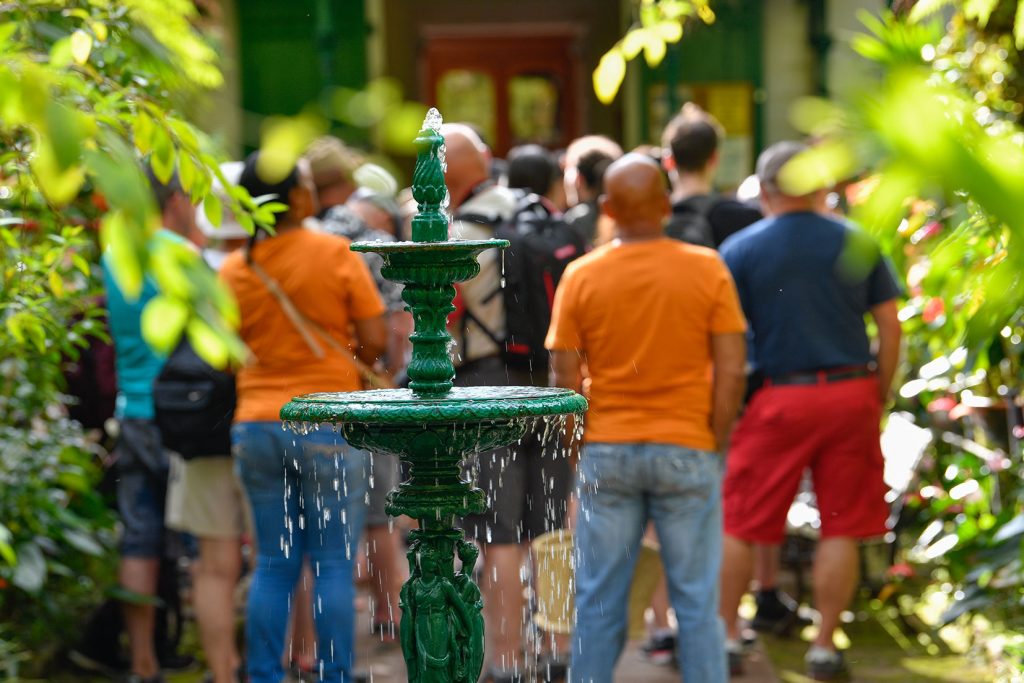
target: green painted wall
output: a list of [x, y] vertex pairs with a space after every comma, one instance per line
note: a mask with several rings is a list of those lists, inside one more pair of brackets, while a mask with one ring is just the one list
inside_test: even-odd
[[[325, 87], [333, 85], [363, 87], [367, 79], [366, 37], [368, 29], [362, 0], [237, 0], [242, 106], [248, 115], [296, 114], [305, 106], [318, 100]], [[246, 115], [246, 128], [258, 125], [258, 117]], [[247, 130], [246, 140], [250, 145], [254, 136]]]

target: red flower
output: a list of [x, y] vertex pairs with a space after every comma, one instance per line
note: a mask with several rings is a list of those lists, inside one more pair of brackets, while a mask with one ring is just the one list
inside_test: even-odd
[[933, 297], [927, 303], [922, 313], [922, 319], [925, 323], [930, 324], [935, 321], [944, 314], [944, 302], [942, 298], [937, 297]]
[[912, 578], [915, 574], [914, 570], [908, 563], [901, 563], [890, 566], [886, 572], [886, 575], [891, 578], [900, 578], [905, 579]]

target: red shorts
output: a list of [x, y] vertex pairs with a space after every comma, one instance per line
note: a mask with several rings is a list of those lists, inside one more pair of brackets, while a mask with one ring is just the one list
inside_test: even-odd
[[821, 517], [821, 537], [870, 537], [885, 533], [888, 514], [879, 431], [881, 410], [877, 378], [870, 377], [807, 385], [768, 386], [757, 391], [736, 428], [726, 462], [726, 473], [723, 489], [725, 533], [750, 542], [773, 544], [783, 541], [787, 514], [806, 468], [810, 468]]

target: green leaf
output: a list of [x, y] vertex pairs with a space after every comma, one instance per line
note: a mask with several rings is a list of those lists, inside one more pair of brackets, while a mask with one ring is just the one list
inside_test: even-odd
[[80, 29], [73, 32], [70, 38], [70, 47], [73, 60], [80, 65], [84, 65], [88, 60], [92, 50], [93, 41], [91, 36], [83, 30]]
[[908, 18], [911, 23], [916, 23], [928, 16], [937, 12], [946, 6], [953, 4], [953, 0], [919, 0], [914, 6], [911, 11]]
[[976, 19], [980, 27], [984, 28], [987, 24], [989, 19], [999, 0], [965, 0], [963, 8], [964, 14], [969, 19]]
[[75, 548], [89, 555], [100, 557], [104, 555], [104, 548], [90, 535], [82, 531], [75, 529], [65, 529], [62, 534], [65, 541]]
[[71, 254], [71, 259], [74, 266], [76, 268], [85, 276], [89, 276], [91, 269], [90, 264], [78, 253]]
[[187, 330], [189, 341], [198, 355], [215, 368], [223, 368], [227, 366], [229, 355], [227, 343], [205, 322], [197, 317], [189, 322]]
[[15, 22], [8, 22], [0, 25], [0, 49], [6, 48], [8, 44], [18, 28], [18, 24]]
[[101, 240], [114, 277], [120, 289], [129, 300], [137, 299], [141, 293], [143, 284], [143, 276], [142, 267], [135, 250], [133, 236], [122, 212], [114, 211], [107, 214], [101, 226]]
[[59, 273], [55, 270], [50, 270], [48, 276], [48, 283], [51, 291], [56, 299], [63, 299], [65, 292], [64, 283]]
[[198, 150], [199, 146], [199, 141], [194, 129], [187, 122], [177, 119], [169, 119], [168, 122], [172, 130], [183, 145], [192, 150]]
[[215, 192], [210, 192], [203, 200], [203, 210], [206, 217], [214, 226], [220, 226], [223, 219], [223, 210], [221, 201]]
[[170, 182], [174, 174], [175, 164], [175, 149], [171, 138], [162, 126], [156, 125], [154, 129], [153, 140], [153, 151], [150, 157], [150, 163], [154, 173], [158, 180], [166, 185]]
[[162, 295], [158, 295], [146, 304], [141, 317], [141, 326], [143, 338], [152, 349], [161, 355], [168, 356], [177, 344], [188, 320], [189, 312], [187, 305], [180, 300]]
[[136, 147], [142, 155], [150, 154], [153, 148], [153, 139], [155, 126], [151, 118], [145, 112], [140, 112], [134, 119], [133, 123], [134, 141]]
[[178, 167], [179, 179], [183, 190], [187, 193], [191, 193], [197, 176], [197, 170], [194, 162], [189, 153], [180, 153], [178, 156]]
[[1017, 7], [1014, 23], [1013, 32], [1016, 48], [1019, 50], [1024, 50], [1024, 2], [1020, 2]]
[[592, 76], [594, 90], [597, 97], [603, 104], [610, 104], [614, 99], [625, 77], [626, 69], [626, 62], [621, 51], [613, 48], [602, 57]]
[[45, 583], [47, 571], [45, 559], [38, 545], [34, 543], [26, 543], [17, 548], [18, 561], [12, 579], [14, 585], [29, 593], [37, 593]]
[[11, 544], [13, 540], [13, 535], [6, 526], [0, 523], [0, 559], [2, 559], [10, 566], [14, 566], [17, 562], [17, 556]]
[[69, 66], [73, 62], [73, 58], [70, 37], [65, 37], [54, 42], [50, 50], [50, 59], [49, 57], [50, 66], [59, 69]]

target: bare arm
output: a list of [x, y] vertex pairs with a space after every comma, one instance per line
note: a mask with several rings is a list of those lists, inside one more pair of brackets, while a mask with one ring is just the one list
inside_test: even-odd
[[550, 352], [550, 384], [554, 386], [579, 391], [582, 383], [582, 362], [578, 351], [555, 350]]
[[385, 315], [381, 315], [376, 317], [363, 320], [354, 321], [356, 354], [359, 359], [371, 367], [382, 357], [387, 348], [388, 342], [388, 330]]
[[719, 451], [724, 453], [728, 446], [734, 422], [744, 394], [746, 382], [745, 374], [746, 354], [745, 336], [741, 333], [713, 335], [711, 345], [713, 368], [712, 410], [710, 424]]
[[877, 358], [880, 398], [884, 404], [888, 398], [900, 355], [900, 342], [902, 334], [901, 326], [898, 316], [898, 307], [895, 299], [874, 306], [870, 311], [878, 330], [878, 345]]

